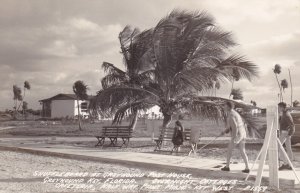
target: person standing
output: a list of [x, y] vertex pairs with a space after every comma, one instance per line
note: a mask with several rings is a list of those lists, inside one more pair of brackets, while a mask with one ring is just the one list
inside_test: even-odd
[[172, 150], [172, 153], [175, 149], [176, 152], [180, 151], [180, 147], [183, 143], [183, 133], [184, 129], [180, 121], [177, 120], [175, 123], [174, 134], [173, 132], [172, 142], [174, 146]]
[[[291, 136], [294, 134], [295, 130], [295, 126], [291, 115], [289, 111], [287, 110], [285, 102], [280, 102], [278, 105], [278, 110], [280, 115], [281, 115], [279, 119], [279, 124], [280, 128], [279, 139], [282, 145], [285, 143], [287, 154], [290, 160], [293, 160], [293, 154], [291, 146]], [[280, 151], [280, 155], [279, 157], [283, 160], [283, 164], [279, 167], [279, 170], [290, 170], [292, 169], [288, 162], [287, 158], [284, 156], [282, 151]]]
[[230, 162], [232, 154], [232, 152], [235, 146], [238, 145], [239, 149], [240, 152], [245, 163], [245, 169], [241, 171], [245, 173], [250, 173], [249, 166], [248, 157], [245, 150], [246, 130], [245, 125], [239, 113], [234, 110], [234, 105], [232, 102], [228, 101], [225, 105], [225, 111], [227, 112], [226, 125], [226, 130], [221, 133], [221, 135], [231, 132], [231, 137], [230, 141], [228, 145], [227, 155], [226, 166], [220, 169], [223, 171], [230, 171]]

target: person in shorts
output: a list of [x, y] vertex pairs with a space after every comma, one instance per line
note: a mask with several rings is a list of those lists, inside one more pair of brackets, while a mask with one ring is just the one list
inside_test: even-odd
[[221, 133], [221, 135], [223, 135], [230, 132], [231, 134], [231, 138], [228, 145], [227, 155], [226, 166], [220, 169], [223, 171], [230, 171], [230, 162], [232, 154], [232, 152], [235, 146], [238, 145], [240, 152], [245, 163], [245, 169], [241, 171], [245, 173], [250, 173], [249, 166], [248, 157], [245, 150], [246, 129], [243, 121], [242, 118], [238, 112], [234, 110], [234, 105], [231, 101], [226, 102], [226, 103], [224, 108], [227, 114], [226, 123], [226, 130]]

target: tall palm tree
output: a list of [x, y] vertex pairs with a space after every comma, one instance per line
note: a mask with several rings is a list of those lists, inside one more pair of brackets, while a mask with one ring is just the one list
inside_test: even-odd
[[230, 33], [222, 30], [216, 26], [213, 18], [206, 13], [180, 11], [174, 10], [166, 17], [161, 20], [153, 29], [146, 30], [148, 36], [141, 41], [137, 40], [136, 45], [145, 45], [138, 48], [129, 54], [129, 59], [136, 56], [135, 53], [143, 53], [137, 54], [139, 61], [136, 69], [138, 74], [147, 73], [141, 84], [127, 85], [119, 83], [102, 88], [97, 94], [94, 109], [103, 114], [115, 114], [114, 122], [120, 122], [129, 109], [139, 109], [148, 108], [157, 104], [164, 117], [162, 127], [167, 127], [172, 119], [172, 115], [178, 112], [188, 112], [217, 120], [223, 117], [222, 104], [230, 99], [208, 96], [199, 96], [199, 91], [207, 91], [212, 89], [212, 81], [217, 81], [221, 83], [225, 83], [232, 79], [235, 72], [240, 77], [250, 80], [258, 74], [257, 67], [251, 62], [246, 60], [237, 54], [228, 54], [229, 48], [236, 45]]
[[28, 103], [25, 101], [23, 101], [22, 106], [23, 116], [25, 120], [27, 116], [26, 117], [25, 111], [28, 110]]
[[281, 84], [280, 84], [282, 92], [282, 102], [283, 100], [283, 94], [286, 88], [288, 88], [288, 81], [286, 79], [282, 79], [284, 80], [281, 80]]
[[[25, 98], [25, 96], [26, 90], [30, 90], [31, 88], [30, 83], [27, 81], [24, 82], [23, 90], [23, 94], [22, 99], [17, 109], [17, 111], [18, 111], [23, 103], [23, 102]], [[24, 110], [22, 110], [22, 113], [24, 117]]]
[[20, 101], [20, 103], [21, 103], [23, 99], [22, 94], [21, 87], [20, 89], [17, 85], [13, 85], [13, 93], [14, 97], [13, 95], [14, 105], [14, 119], [16, 119], [16, 117], [18, 110], [18, 101]]
[[[26, 90], [30, 90], [31, 88], [31, 86], [29, 82], [27, 81], [24, 82], [23, 91], [23, 99], [24, 101], [25, 97]], [[22, 107], [23, 116], [25, 120], [25, 114], [26, 108], [24, 108]], [[29, 103], [25, 102], [27, 106], [27, 104]]]
[[73, 85], [73, 91], [75, 94], [77, 98], [77, 102], [78, 116], [79, 130], [82, 130], [81, 120], [80, 107], [79, 100], [87, 100], [88, 98], [87, 91], [88, 87], [87, 86], [83, 81], [80, 80], [76, 81]]
[[279, 91], [279, 100], [281, 103], [282, 99], [282, 89], [278, 79], [278, 76], [281, 72], [281, 66], [278, 64], [277, 63], [274, 67], [273, 71], [275, 75], [278, 85], [280, 93]]
[[[231, 93], [234, 87], [234, 83], [235, 81], [239, 81], [240, 77], [240, 76], [236, 69], [233, 69], [233, 75], [231, 79]], [[230, 92], [229, 99], [231, 95], [231, 94]]]

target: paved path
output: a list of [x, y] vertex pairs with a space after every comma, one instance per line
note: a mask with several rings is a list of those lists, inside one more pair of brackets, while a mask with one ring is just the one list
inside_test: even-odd
[[[224, 165], [224, 161], [213, 159], [187, 157], [181, 156], [134, 152], [116, 152], [110, 149], [106, 151], [105, 148], [100, 151], [96, 148], [87, 148], [63, 145], [59, 144], [49, 144], [47, 140], [43, 139], [54, 140], [78, 140], [78, 138], [46, 138], [43, 137], [39, 138], [0, 138], [0, 149], [5, 150], [12, 150], [43, 155], [47, 155], [63, 157], [67, 158], [93, 161], [97, 161], [123, 164], [131, 166], [142, 167], [151, 169], [186, 172], [197, 176], [214, 177], [220, 177], [240, 179], [245, 179], [246, 175], [240, 171], [244, 168], [244, 164], [231, 164], [231, 172], [225, 172], [219, 170]], [[291, 185], [292, 179], [295, 184], [299, 184], [294, 174], [290, 171], [279, 171], [279, 177], [284, 180], [280, 182]], [[256, 176], [258, 166], [256, 165], [251, 173], [252, 179]], [[268, 176], [268, 167], [266, 164], [264, 168], [263, 176]], [[300, 177], [300, 168], [295, 168], [299, 177]], [[32, 143], [39, 139], [45, 142], [40, 143]], [[134, 139], [132, 140], [150, 140], [150, 138]], [[87, 139], [81, 138], [82, 141]]]

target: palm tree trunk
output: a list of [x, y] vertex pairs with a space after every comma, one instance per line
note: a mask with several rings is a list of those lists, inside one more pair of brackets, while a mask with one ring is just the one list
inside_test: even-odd
[[13, 119], [16, 120], [17, 112], [17, 99], [15, 99], [14, 102], [14, 108]]
[[79, 103], [79, 99], [77, 99], [77, 103], [78, 115], [79, 131], [80, 130], [82, 130], [81, 121], [80, 108]]
[[289, 73], [290, 82], [291, 88], [291, 107], [293, 107], [293, 92], [292, 81], [291, 76], [290, 69], [288, 69]]
[[163, 128], [169, 127], [167, 126], [170, 124], [172, 120], [172, 115], [166, 114], [168, 113], [163, 113], [164, 118], [163, 121], [163, 126], [162, 124]]
[[[164, 132], [165, 130], [171, 122], [172, 120], [172, 115], [171, 115], [167, 113], [163, 113], [164, 118], [163, 119], [162, 131]], [[162, 145], [165, 146], [167, 143], [165, 140]]]
[[133, 114], [133, 118], [130, 124], [130, 129], [131, 127], [132, 131], [134, 131], [137, 123], [138, 117], [138, 112], [136, 112]]
[[279, 87], [280, 93], [280, 101], [278, 102], [282, 102], [282, 91], [278, 78], [276, 73], [275, 76]]
[[[22, 104], [25, 97], [25, 88], [24, 86], [23, 90], [24, 96], [23, 94]], [[22, 110], [23, 117], [25, 120], [25, 111], [23, 107]]]

